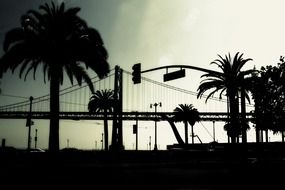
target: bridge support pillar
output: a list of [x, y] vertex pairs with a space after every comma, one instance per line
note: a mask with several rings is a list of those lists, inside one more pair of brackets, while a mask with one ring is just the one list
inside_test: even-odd
[[124, 150], [123, 141], [123, 137], [122, 120], [122, 116], [121, 118], [122, 113], [122, 109], [123, 103], [122, 105], [123, 96], [122, 90], [123, 92], [123, 70], [118, 66], [115, 67], [114, 87], [114, 97], [115, 101], [113, 121], [112, 138], [112, 142], [110, 146], [110, 150], [116, 150], [114, 151], [120, 150]]

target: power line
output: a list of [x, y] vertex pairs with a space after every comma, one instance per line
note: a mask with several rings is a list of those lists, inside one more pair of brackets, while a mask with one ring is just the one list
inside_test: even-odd
[[8, 94], [5, 94], [1, 93], [0, 96], [2, 96], [14, 98], [28, 99], [30, 98], [28, 97], [20, 96]]
[[[0, 94], [0, 95], [5, 96], [7, 96], [17, 98], [27, 99], [27, 101], [24, 101], [7, 105], [0, 106], [0, 109], [5, 109], [21, 107], [21, 106], [29, 104], [29, 97], [25, 97], [13, 95], [5, 94]], [[79, 86], [79, 84], [76, 84], [69, 87], [65, 88], [61, 90], [60, 91], [60, 96], [73, 92], [79, 90], [88, 86], [85, 81], [83, 83], [84, 85]], [[47, 94], [42, 96], [34, 98], [34, 100], [33, 104], [45, 101], [51, 99], [49, 98], [50, 94]], [[105, 79], [98, 79], [98, 76], [94, 76], [96, 77], [91, 78], [91, 81], [93, 81], [93, 84]], [[114, 73], [111, 74], [106, 77], [106, 78], [110, 77], [114, 75]], [[115, 70], [113, 69], [109, 71], [111, 72]], [[79, 88], [76, 88], [77, 87]], [[74, 89], [75, 88], [77, 89]]]
[[204, 126], [202, 122], [199, 122], [209, 135], [209, 137], [210, 135], [212, 139], [213, 137], [206, 127]]

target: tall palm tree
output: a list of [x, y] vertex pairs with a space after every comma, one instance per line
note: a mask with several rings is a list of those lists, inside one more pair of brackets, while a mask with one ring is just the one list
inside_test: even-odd
[[114, 95], [114, 91], [112, 90], [100, 90], [102, 91], [97, 90], [91, 97], [89, 102], [88, 107], [89, 112], [95, 113], [98, 112], [103, 112], [104, 116], [104, 139], [105, 149], [107, 152], [108, 148], [108, 122], [107, 113], [109, 112], [113, 112], [113, 110], [115, 102]]
[[92, 92], [94, 92], [93, 85], [86, 69], [91, 68], [101, 78], [105, 77], [109, 72], [109, 65], [107, 61], [108, 54], [104, 46], [103, 41], [98, 31], [87, 26], [86, 22], [77, 15], [81, 8], [73, 8], [65, 9], [65, 4], [56, 5], [53, 1], [51, 5], [45, 4], [39, 7], [39, 11], [35, 10], [30, 10], [21, 17], [21, 27], [15, 28], [6, 33], [4, 44], [4, 49], [5, 53], [0, 61], [0, 71], [4, 72], [10, 69], [14, 72], [16, 68], [20, 67], [19, 73], [20, 79], [24, 73], [26, 79], [27, 75], [32, 71], [35, 80], [35, 74], [39, 65], [43, 66], [44, 82], [46, 82], [46, 76], [50, 83], [50, 120], [49, 151], [59, 151], [59, 96], [60, 86], [63, 82], [64, 73], [66, 73], [72, 84], [75, 77], [80, 86], [83, 80], [88, 84]]
[[[245, 76], [250, 75], [254, 70], [241, 71], [242, 68], [247, 62], [253, 60], [249, 58], [247, 59], [243, 59], [243, 54], [239, 54], [238, 51], [232, 59], [230, 54], [224, 58], [222, 56], [218, 55], [219, 58], [210, 63], [217, 65], [222, 71], [221, 73], [215, 72], [207, 73], [201, 76], [202, 78], [204, 77], [207, 79], [202, 80], [200, 85], [198, 88], [198, 93], [197, 97], [201, 98], [203, 94], [207, 91], [212, 90], [207, 97], [206, 101], [215, 93], [220, 91], [219, 97], [222, 98], [224, 91], [228, 97], [229, 101], [230, 119], [231, 127], [236, 128], [232, 131], [236, 131], [236, 134], [231, 136], [232, 143], [236, 143], [236, 138], [239, 132], [238, 133], [240, 127], [238, 118], [239, 108], [238, 93], [241, 89], [246, 90], [246, 86], [244, 86], [244, 80]], [[247, 93], [244, 94], [249, 101], [249, 97]]]
[[191, 104], [179, 104], [179, 106], [174, 109], [174, 121], [179, 122], [183, 122], [185, 126], [185, 144], [188, 144], [188, 122], [191, 126], [192, 140], [192, 144], [194, 144], [194, 134], [193, 127], [196, 122], [200, 121], [200, 118], [198, 110]]

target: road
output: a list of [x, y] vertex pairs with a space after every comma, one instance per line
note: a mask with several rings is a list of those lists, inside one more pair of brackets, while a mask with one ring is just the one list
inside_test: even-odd
[[265, 156], [261, 158], [246, 158], [237, 153], [229, 152], [169, 151], [159, 151], [155, 152], [145, 151], [125, 151], [121, 152], [87, 151], [69, 151], [52, 154], [45, 152], [28, 153], [26, 152], [11, 151], [11, 152], [2, 152], [0, 161], [1, 171], [0, 178], [2, 187], [7, 186], [11, 188], [15, 188], [19, 187], [22, 189], [55, 188], [62, 187], [66, 189], [72, 188], [85, 189], [169, 189], [173, 190], [184, 189], [269, 189], [285, 189], [285, 184], [283, 176], [279, 174], [285, 170], [285, 162], [281, 157], [271, 156]]

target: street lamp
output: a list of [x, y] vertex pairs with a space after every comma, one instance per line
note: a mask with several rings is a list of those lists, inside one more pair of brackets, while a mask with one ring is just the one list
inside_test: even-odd
[[[154, 149], [155, 151], [158, 150], [157, 145], [157, 119], [155, 118], [155, 140]], [[157, 106], [160, 106], [161, 108], [162, 104], [161, 102], [158, 103], [150, 104], [150, 108], [152, 108], [154, 105], [155, 111], [155, 117], [157, 117], [156, 115], [157, 111]]]

